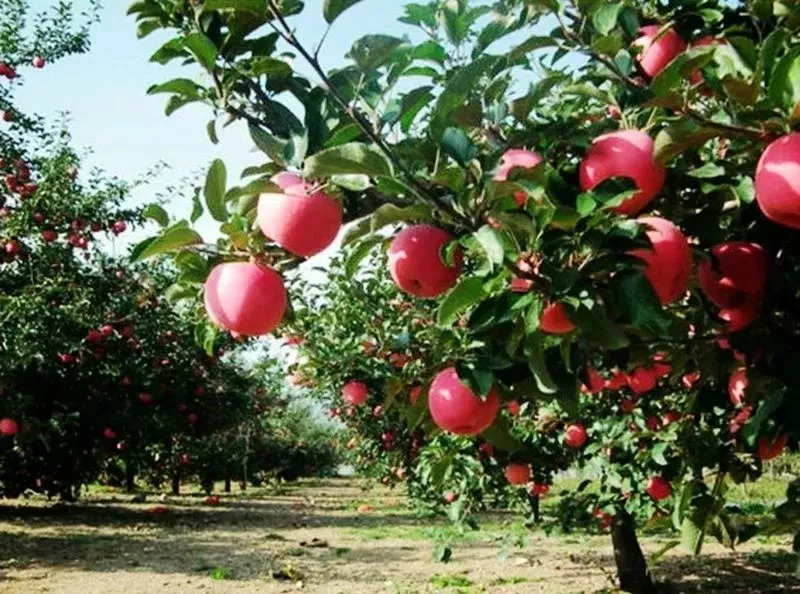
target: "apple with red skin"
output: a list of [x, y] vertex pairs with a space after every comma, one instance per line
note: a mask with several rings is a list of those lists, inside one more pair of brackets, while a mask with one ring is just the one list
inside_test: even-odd
[[541, 497], [549, 493], [550, 485], [545, 483], [541, 483], [533, 482], [530, 488], [530, 494], [539, 497]]
[[291, 181], [297, 181], [293, 174], [284, 173], [281, 178], [272, 178], [283, 180], [278, 185], [285, 185], [283, 194], [273, 193], [262, 194], [259, 198], [256, 217], [257, 223], [263, 234], [284, 249], [302, 257], [309, 257], [319, 253], [329, 246], [335, 239], [342, 225], [342, 210], [338, 202], [327, 194], [303, 183], [288, 185]]
[[121, 336], [125, 338], [129, 338], [133, 336], [134, 330], [132, 325], [124, 325], [120, 331]]
[[367, 400], [369, 392], [367, 386], [361, 382], [352, 380], [348, 382], [342, 387], [341, 394], [344, 401], [349, 404], [355, 406], [363, 405]]
[[509, 484], [514, 485], [526, 485], [531, 479], [531, 470], [529, 464], [515, 463], [510, 463], [505, 470], [505, 477]]
[[455, 492], [451, 491], [446, 491], [443, 495], [443, 499], [447, 504], [451, 504], [457, 500], [458, 496]]
[[126, 451], [128, 447], [126, 441], [122, 440], [117, 443], [116, 448], [117, 450], [122, 452]]
[[58, 235], [56, 231], [50, 229], [46, 229], [41, 232], [41, 236], [43, 241], [50, 243], [58, 239]]
[[411, 405], [414, 407], [422, 394], [422, 390], [423, 390], [422, 386], [417, 385], [417, 386], [412, 387], [409, 393], [409, 400]]
[[[502, 156], [500, 160], [498, 169], [494, 177], [495, 181], [503, 182], [507, 181], [512, 170], [516, 168], [531, 169], [539, 165], [543, 160], [541, 156], [537, 153], [523, 149], [508, 149]], [[521, 191], [513, 193], [516, 202], [519, 207], [524, 206], [527, 200], [527, 193]]]
[[432, 419], [437, 426], [444, 430], [457, 435], [476, 435], [484, 431], [494, 422], [500, 407], [500, 398], [496, 389], [492, 388], [484, 400], [479, 397], [460, 380], [454, 366], [438, 372], [429, 389], [428, 404]]
[[757, 446], [757, 457], [762, 461], [767, 461], [775, 458], [781, 455], [786, 446], [788, 439], [788, 435], [781, 435], [772, 440], [771, 440], [766, 437], [759, 438]]
[[585, 427], [579, 423], [568, 425], [565, 429], [564, 438], [566, 445], [575, 449], [581, 448], [587, 442], [588, 436]]
[[21, 252], [21, 243], [13, 239], [6, 242], [4, 247], [5, 251], [9, 256], [13, 257], [17, 255]]
[[45, 64], [46, 63], [44, 58], [40, 56], [35, 56], [32, 60], [32, 64], [35, 68], [40, 69], [44, 68]]
[[784, 136], [772, 142], [763, 153], [757, 167], [755, 179], [756, 199], [761, 210], [767, 218], [780, 225], [794, 229], [800, 229], [800, 133], [796, 132]]
[[745, 405], [732, 416], [729, 425], [730, 432], [734, 434], [738, 432], [741, 428], [749, 419], [752, 414], [753, 409], [752, 405]]
[[518, 417], [520, 413], [521, 406], [519, 402], [514, 400], [507, 403], [507, 409], [509, 413], [512, 417]]
[[647, 236], [652, 245], [652, 249], [642, 249], [632, 250], [631, 254], [640, 258], [647, 264], [644, 273], [651, 284], [662, 305], [672, 303], [682, 298], [687, 292], [692, 270], [692, 255], [690, 246], [684, 235], [671, 221], [658, 217], [642, 217], [637, 221], [648, 228]]
[[184, 466], [188, 466], [190, 462], [190, 458], [189, 455], [184, 453], [180, 455], [179, 461], [180, 465]]
[[138, 399], [142, 404], [147, 405], [151, 404], [153, 400], [153, 398], [151, 394], [143, 392], [138, 395]]
[[626, 414], [630, 414], [635, 410], [636, 406], [636, 400], [625, 397], [620, 402], [620, 411]]
[[542, 331], [551, 334], [566, 334], [575, 330], [575, 326], [568, 315], [566, 309], [562, 303], [553, 303], [546, 306], [541, 314], [539, 327]]
[[530, 291], [533, 286], [533, 280], [521, 278], [514, 275], [511, 280], [510, 287], [510, 291], [520, 293], [526, 293]]
[[112, 440], [116, 439], [117, 435], [115, 431], [111, 428], [108, 427], [103, 430], [103, 434], [104, 438], [108, 440]]
[[649, 496], [656, 501], [660, 501], [668, 498], [671, 494], [671, 487], [668, 481], [666, 481], [662, 476], [652, 476], [647, 481], [645, 489]]
[[94, 329], [92, 329], [87, 332], [86, 340], [88, 343], [96, 345], [101, 343], [104, 337], [101, 331]]
[[75, 357], [71, 354], [65, 353], [61, 353], [57, 355], [60, 362], [65, 365], [71, 364], [75, 361]]
[[0, 76], [5, 77], [10, 80], [14, 79], [17, 75], [16, 70], [12, 67], [5, 63], [0, 63]]
[[681, 414], [676, 411], [667, 411], [662, 418], [662, 425], [665, 427], [673, 423], [679, 422], [681, 419]]
[[105, 324], [107, 325], [103, 325], [100, 329], [101, 334], [105, 337], [109, 337], [113, 335], [114, 333], [114, 327], [109, 324]]
[[637, 55], [637, 60], [644, 73], [651, 78], [655, 77], [659, 73], [680, 54], [684, 52], [687, 47], [686, 43], [674, 29], [669, 29], [660, 34], [662, 27], [658, 25], [648, 25], [640, 29], [640, 37], [634, 41], [633, 46], [641, 48], [641, 53]]
[[699, 370], [684, 374], [681, 379], [682, 384], [685, 389], [690, 390], [694, 387], [697, 382], [701, 379], [701, 372]]
[[189, 413], [187, 416], [187, 422], [192, 425], [196, 424], [198, 422], [199, 418], [197, 414], [193, 413]]
[[616, 213], [626, 215], [635, 215], [644, 209], [660, 191], [666, 179], [666, 171], [654, 162], [654, 142], [650, 136], [640, 130], [623, 130], [602, 135], [594, 140], [580, 165], [580, 184], [583, 191], [589, 191], [611, 178], [627, 178], [633, 180], [638, 189], [637, 193], [610, 210]]
[[231, 262], [217, 265], [210, 273], [205, 284], [204, 297], [205, 307], [211, 321], [222, 328], [246, 336], [259, 336], [271, 332], [281, 321], [287, 305], [287, 297], [282, 277], [272, 269], [253, 262]]
[[111, 229], [113, 234], [118, 236], [127, 230], [127, 222], [120, 220], [113, 222]]
[[373, 408], [372, 413], [373, 417], [378, 418], [376, 417], [380, 417], [383, 413], [383, 408], [381, 405], [377, 405]]
[[746, 393], [748, 385], [748, 380], [747, 373], [745, 368], [739, 368], [730, 375], [728, 386], [728, 392], [730, 401], [733, 405], [738, 407], [742, 405], [746, 398]]
[[392, 242], [388, 252], [390, 273], [396, 284], [404, 291], [417, 297], [428, 298], [437, 297], [455, 285], [460, 275], [462, 264], [462, 253], [457, 249], [454, 254], [454, 266], [448, 266], [442, 258], [442, 250], [453, 238], [447, 231], [431, 225], [415, 225], [406, 228], [397, 235]]
[[489, 442], [483, 442], [478, 448], [479, 453], [488, 457], [491, 458], [494, 456], [494, 448]]
[[0, 419], [0, 435], [5, 436], [13, 436], [17, 434], [19, 430], [18, 423], [14, 419], [8, 418]]

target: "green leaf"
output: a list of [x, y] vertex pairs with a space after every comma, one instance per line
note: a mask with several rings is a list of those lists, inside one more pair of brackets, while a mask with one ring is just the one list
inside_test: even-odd
[[386, 35], [377, 34], [375, 35], [367, 35], [357, 40], [353, 45], [347, 56], [353, 60], [358, 68], [364, 72], [370, 72], [385, 64], [396, 51], [408, 43], [408, 40]]
[[520, 58], [533, 51], [547, 47], [551, 47], [557, 44], [554, 37], [540, 36], [532, 36], [522, 43], [513, 48], [508, 54], [508, 60], [511, 62], [515, 62]]
[[171, 93], [195, 97], [199, 96], [199, 92], [202, 88], [193, 81], [189, 79], [181, 78], [176, 78], [161, 84], [151, 86], [147, 91], [148, 94], [167, 93]]
[[401, 222], [427, 222], [433, 220], [433, 215], [429, 206], [422, 204], [417, 204], [406, 207], [399, 207], [393, 204], [384, 204], [376, 209], [372, 214], [350, 227], [342, 241], [345, 246], [366, 235], [374, 232], [390, 224]]
[[702, 68], [712, 60], [716, 50], [714, 46], [704, 46], [688, 50], [677, 57], [654, 78], [650, 85], [651, 91], [658, 97], [662, 97], [684, 82], [688, 76]]
[[203, 243], [202, 237], [195, 231], [189, 228], [185, 221], [180, 221], [172, 226], [163, 230], [158, 236], [146, 239], [134, 247], [131, 253], [131, 259], [135, 261], [139, 261], [147, 259], [156, 255], [174, 251], [183, 247]]
[[490, 262], [494, 265], [502, 264], [504, 259], [504, 245], [500, 233], [488, 225], [485, 225], [473, 234], [485, 252]]
[[367, 144], [354, 142], [341, 145], [324, 150], [307, 158], [304, 165], [305, 177], [327, 177], [338, 174], [361, 174], [371, 176], [393, 176], [393, 166], [384, 154], [377, 149]]
[[206, 128], [210, 141], [214, 144], [218, 144], [219, 141], [216, 130], [216, 121], [212, 119], [208, 123]]
[[694, 177], [702, 179], [707, 179], [719, 177], [725, 174], [725, 168], [719, 164], [713, 163], [707, 163], [700, 167], [687, 172], [688, 175]]
[[651, 459], [657, 464], [661, 466], [667, 466], [668, 463], [664, 455], [665, 452], [668, 446], [668, 444], [664, 442], [661, 442], [654, 445], [651, 450]]
[[266, 3], [262, 0], [205, 0], [203, 7], [203, 11], [220, 10], [228, 10], [245, 11], [261, 16], [266, 16]]
[[474, 305], [486, 297], [486, 293], [483, 286], [483, 282], [480, 278], [474, 277], [469, 277], [464, 279], [451, 291], [447, 295], [442, 301], [437, 312], [437, 322], [442, 325], [448, 325], [452, 323], [464, 312], [470, 307]]
[[481, 434], [481, 438], [503, 452], [513, 453], [523, 449], [524, 445], [511, 434], [507, 421], [498, 415], [494, 423]]
[[204, 194], [205, 200], [208, 210], [214, 219], [221, 222], [227, 221], [228, 217], [227, 209], [225, 204], [226, 180], [226, 169], [224, 163], [219, 159], [215, 159], [212, 164], [207, 174], [204, 189]]
[[358, 270], [360, 264], [369, 254], [375, 246], [383, 242], [385, 238], [375, 236], [364, 239], [357, 244], [353, 248], [349, 253], [345, 261], [345, 273], [350, 279], [354, 276]]
[[169, 224], [169, 217], [164, 208], [157, 204], [153, 203], [145, 207], [141, 214], [145, 217], [156, 221], [160, 226], [165, 227]]
[[791, 113], [800, 100], [800, 48], [795, 48], [779, 61], [772, 76], [770, 85], [768, 91], [768, 97], [773, 103], [781, 107], [786, 111]]
[[538, 390], [544, 394], [554, 394], [558, 392], [558, 386], [552, 378], [546, 364], [544, 355], [543, 336], [538, 332], [527, 338], [525, 346], [525, 352], [528, 359], [528, 365], [533, 374], [534, 379]]
[[570, 317], [580, 330], [582, 336], [590, 342], [609, 350], [619, 350], [629, 346], [630, 341], [620, 327], [613, 323], [599, 306], [592, 308], [580, 307], [570, 312]]
[[442, 148], [446, 154], [450, 156], [463, 167], [477, 155], [477, 149], [470, 139], [462, 129], [451, 127], [445, 130], [441, 142]]
[[279, 165], [286, 165], [286, 148], [288, 144], [284, 141], [279, 140], [275, 137], [262, 129], [250, 123], [248, 127], [252, 140], [257, 147]]
[[332, 23], [344, 11], [362, 0], [324, 0], [323, 9], [323, 15], [327, 23]]
[[183, 41], [185, 47], [194, 55], [196, 59], [206, 70], [210, 72], [214, 70], [217, 54], [217, 48], [207, 36], [199, 32], [193, 32], [186, 36]]
[[660, 131], [655, 140], [654, 158], [656, 162], [662, 165], [666, 165], [673, 159], [688, 149], [699, 147], [711, 139], [719, 136], [719, 130], [711, 127], [704, 127], [688, 119], [683, 120]]
[[595, 29], [602, 35], [607, 35], [616, 27], [619, 15], [624, 3], [622, 2], [603, 2], [600, 6], [592, 15], [592, 22]]
[[615, 277], [613, 283], [613, 290], [615, 298], [615, 307], [618, 311], [618, 318], [615, 314], [615, 319], [620, 319], [636, 328], [645, 328], [659, 335], [665, 335], [668, 331], [670, 324], [670, 318], [664, 312], [660, 302], [652, 286], [646, 277], [641, 273], [634, 272], [619, 274]]

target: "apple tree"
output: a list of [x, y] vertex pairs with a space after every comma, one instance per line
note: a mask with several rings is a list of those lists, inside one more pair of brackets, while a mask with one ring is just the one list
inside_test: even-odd
[[[654, 587], [635, 534], [636, 521], [670, 509], [686, 543], [697, 552], [710, 527], [729, 543], [741, 537], [723, 514], [725, 483], [757, 478], [763, 461], [797, 445], [797, 376], [791, 367], [800, 352], [798, 312], [800, 199], [797, 177], [800, 161], [797, 6], [790, 2], [499, 0], [442, 0], [406, 4], [401, 21], [408, 35], [368, 34], [355, 40], [344, 65], [327, 71], [321, 63], [323, 43], [293, 26], [293, 17], [307, 8], [298, 0], [140, 0], [132, 5], [141, 36], [163, 27], [175, 35], [154, 54], [153, 61], [194, 63], [204, 76], [155, 84], [149, 92], [169, 94], [168, 112], [190, 103], [206, 103], [214, 116], [207, 129], [213, 142], [217, 123], [244, 125], [267, 162], [247, 169], [241, 185], [228, 189], [221, 163], [213, 164], [205, 184], [206, 207], [225, 235], [209, 247], [177, 221], [149, 242], [149, 253], [206, 251], [211, 271], [202, 294], [211, 322], [236, 334], [261, 335], [276, 329], [289, 305], [283, 274], [330, 244], [342, 224], [354, 221], [344, 239], [360, 255], [389, 235], [388, 274], [411, 299], [437, 299], [437, 325], [447, 330], [467, 315], [465, 350], [431, 362], [427, 407], [434, 426], [454, 434], [502, 434], [512, 483], [553, 471], [553, 458], [596, 466], [602, 484], [597, 509], [611, 533], [622, 589], [649, 592]], [[502, 399], [526, 406], [525, 428], [504, 433], [496, 422]], [[346, 27], [350, 8], [378, 2], [326, 0], [321, 15], [331, 27]], [[775, 516], [785, 528], [797, 529], [798, 487], [793, 482]]]

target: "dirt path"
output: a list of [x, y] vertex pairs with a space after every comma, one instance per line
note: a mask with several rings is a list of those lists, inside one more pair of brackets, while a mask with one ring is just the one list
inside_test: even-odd
[[[613, 560], [607, 536], [546, 537], [540, 532], [524, 532], [514, 516], [486, 518], [485, 528], [454, 544], [452, 561], [443, 565], [431, 555], [437, 540], [448, 534], [448, 527], [409, 513], [404, 499], [389, 491], [363, 493], [355, 484], [344, 481], [327, 481], [288, 489], [282, 495], [265, 490], [223, 497], [219, 506], [207, 506], [201, 496], [172, 498], [163, 514], [152, 513], [156, 500], [132, 505], [124, 495], [93, 495], [87, 504], [55, 507], [39, 502], [11, 502], [0, 505], [0, 592], [104, 593], [203, 592], [308, 592], [333, 594], [425, 593], [430, 592], [547, 593], [612, 591]], [[709, 542], [706, 555], [696, 560], [675, 549], [654, 569], [658, 577], [672, 581], [676, 592], [800, 592], [800, 582], [791, 576], [796, 562], [785, 540], [752, 543], [734, 555]], [[666, 539], [645, 539], [646, 550], [656, 551]]]

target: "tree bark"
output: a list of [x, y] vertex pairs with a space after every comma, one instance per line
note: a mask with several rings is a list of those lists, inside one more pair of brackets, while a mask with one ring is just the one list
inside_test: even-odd
[[612, 521], [611, 534], [617, 571], [621, 590], [634, 594], [650, 594], [656, 591], [636, 534], [633, 519], [627, 511], [619, 510]]
[[540, 520], [540, 499], [539, 495], [529, 494], [528, 499], [532, 514], [532, 519], [535, 524], [539, 524]]
[[126, 464], [125, 489], [127, 493], [131, 493], [135, 491], [135, 469], [132, 463], [130, 461]]
[[226, 493], [230, 493], [231, 491], [231, 478], [232, 477], [228, 476], [224, 479], [224, 492]]
[[172, 477], [172, 482], [171, 489], [172, 495], [179, 495], [180, 491], [180, 470], [174, 470]]

